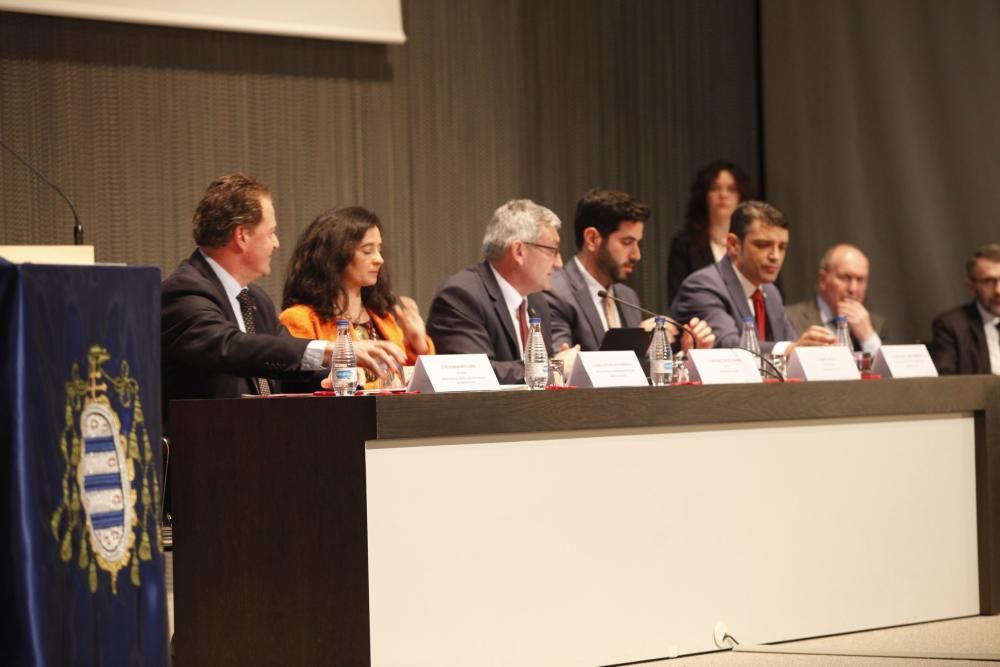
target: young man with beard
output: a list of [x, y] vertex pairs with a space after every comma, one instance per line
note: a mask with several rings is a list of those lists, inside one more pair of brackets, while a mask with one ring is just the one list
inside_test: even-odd
[[[621, 191], [595, 189], [586, 193], [577, 205], [574, 224], [578, 253], [564, 268], [553, 275], [551, 289], [546, 294], [552, 315], [553, 346], [578, 344], [583, 351], [598, 350], [607, 329], [618, 327], [636, 327], [644, 325], [641, 310], [624, 305], [621, 300], [639, 306], [639, 298], [635, 291], [623, 283], [641, 258], [640, 246], [645, 224], [650, 214], [649, 207]], [[695, 318], [690, 323], [698, 347], [712, 347], [716, 339], [706, 323]], [[684, 348], [691, 347], [691, 336], [682, 336]], [[667, 325], [672, 341], [678, 333], [672, 325]], [[644, 326], [651, 327], [651, 319]]]

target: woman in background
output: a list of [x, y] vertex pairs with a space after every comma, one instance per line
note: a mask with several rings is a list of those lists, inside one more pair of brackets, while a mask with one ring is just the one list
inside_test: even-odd
[[726, 254], [726, 239], [729, 229], [731, 215], [739, 203], [754, 197], [753, 186], [746, 172], [733, 162], [717, 161], [704, 166], [696, 175], [691, 185], [688, 203], [686, 225], [672, 238], [668, 261], [668, 303], [672, 303], [682, 282], [690, 273], [716, 262]]
[[[357, 344], [363, 341], [389, 341], [399, 348], [407, 366], [412, 366], [420, 354], [434, 354], [434, 346], [427, 334], [416, 303], [408, 297], [399, 298], [392, 292], [384, 263], [381, 229], [378, 217], [367, 209], [357, 206], [328, 210], [316, 218], [299, 238], [293, 253], [284, 288], [281, 322], [295, 337], [334, 340], [337, 332], [336, 319], [350, 320], [352, 338]], [[398, 387], [405, 386], [402, 368], [389, 368], [384, 380], [366, 369], [365, 388]]]

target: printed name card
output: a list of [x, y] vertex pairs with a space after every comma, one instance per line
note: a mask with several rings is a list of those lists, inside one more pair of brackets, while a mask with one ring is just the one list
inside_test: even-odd
[[718, 349], [692, 349], [687, 352], [690, 377], [691, 381], [699, 381], [705, 384], [761, 383], [762, 379], [758, 364], [761, 362], [746, 350], [735, 348], [720, 348]]
[[408, 388], [410, 392], [418, 391], [422, 393], [439, 393], [469, 391], [499, 390], [500, 386], [486, 354], [454, 354], [452, 355], [423, 355], [418, 358]]
[[638, 359], [633, 351], [602, 351], [580, 352], [574, 364], [569, 383], [578, 387], [613, 387], [648, 386], [647, 378], [639, 363]]
[[938, 372], [924, 344], [910, 344], [906, 345], [882, 345], [872, 366], [872, 372], [886, 378], [938, 377]]
[[860, 375], [853, 352], [847, 346], [827, 346], [817, 347], [795, 346], [787, 365], [787, 377], [811, 381], [852, 380], [860, 380]]

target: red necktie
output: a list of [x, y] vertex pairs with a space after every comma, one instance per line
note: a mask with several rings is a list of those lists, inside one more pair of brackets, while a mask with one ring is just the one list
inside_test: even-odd
[[764, 296], [758, 288], [751, 296], [753, 302], [755, 314], [755, 320], [757, 331], [758, 339], [762, 341], [766, 340], [766, 311], [764, 301]]
[[518, 310], [519, 327], [520, 331], [521, 345], [523, 351], [527, 341], [529, 331], [526, 310], [526, 300], [522, 300]]

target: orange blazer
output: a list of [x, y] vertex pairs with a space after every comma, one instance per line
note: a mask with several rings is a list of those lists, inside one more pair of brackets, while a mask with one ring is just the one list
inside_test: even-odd
[[[281, 322], [294, 337], [315, 340], [334, 340], [336, 336], [336, 318], [323, 323], [312, 306], [296, 305], [282, 311], [279, 317]], [[367, 310], [369, 315], [379, 333], [381, 339], [392, 342], [403, 350], [407, 355], [406, 365], [414, 365], [418, 356], [405, 341], [403, 331], [390, 312], [384, 318], [371, 311]], [[436, 353], [433, 342], [429, 336], [426, 337], [430, 355]], [[358, 337], [351, 324], [351, 337], [357, 341]]]

